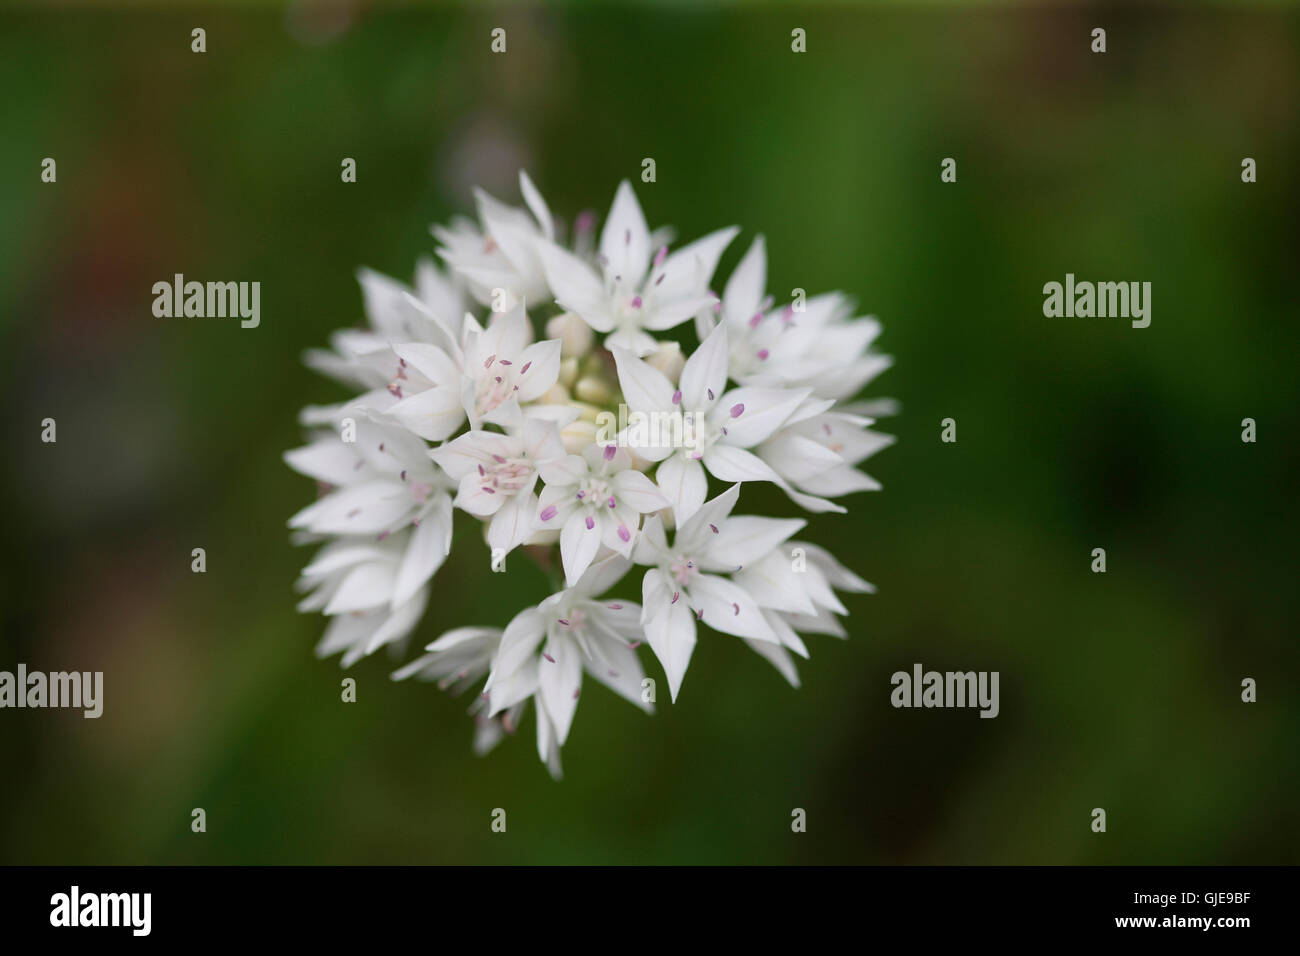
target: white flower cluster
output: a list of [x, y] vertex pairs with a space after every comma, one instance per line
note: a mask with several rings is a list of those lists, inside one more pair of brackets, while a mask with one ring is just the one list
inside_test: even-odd
[[[805, 299], [802, 289], [782, 308], [767, 293], [764, 239], [757, 236], [718, 296], [710, 288], [719, 257], [740, 230], [725, 228], [669, 252], [667, 233], [649, 229], [630, 184], [622, 182], [597, 242], [592, 215], [580, 214], [568, 239], [531, 181], [521, 173], [522, 209], [478, 193], [478, 219], [433, 229], [447, 271], [423, 260], [411, 288], [365, 269], [359, 275], [369, 327], [335, 332], [330, 349], [308, 352], [307, 364], [361, 392], [351, 402], [303, 410], [310, 443], [285, 454], [289, 466], [319, 482], [320, 498], [289, 520], [299, 539], [324, 545], [302, 573], [300, 611], [322, 611], [329, 620], [318, 654], [342, 653], [345, 666], [386, 645], [402, 646], [428, 604], [432, 578], [450, 552], [454, 508], [480, 520], [495, 570], [517, 546], [557, 551], [564, 581], [555, 594], [515, 615], [504, 628], [458, 627], [428, 645], [426, 654], [395, 673], [462, 689], [487, 678], [472, 708], [480, 753], [518, 726], [529, 700], [535, 704], [538, 753], [556, 777], [585, 673], [643, 709], [652, 710], [654, 682], [645, 678], [636, 648], [647, 642], [663, 669], [675, 701], [702, 625], [743, 640], [798, 687], [792, 654], [808, 657], [800, 632], [846, 636], [837, 616], [847, 613], [834, 591], [872, 590], [822, 548], [795, 539], [805, 520], [733, 515], [743, 482], [771, 482], [807, 512], [844, 512], [832, 499], [880, 486], [856, 466], [893, 439], [871, 430], [870, 407], [844, 404], [890, 363], [871, 347], [880, 327], [837, 292]], [[655, 337], [691, 321], [699, 344], [687, 357], [678, 343]], [[540, 342], [525, 308], [546, 319]]]

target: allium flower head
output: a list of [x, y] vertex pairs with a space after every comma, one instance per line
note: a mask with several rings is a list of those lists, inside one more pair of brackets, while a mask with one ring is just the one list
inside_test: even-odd
[[808, 530], [806, 517], [734, 514], [744, 488], [755, 482], [777, 485], [797, 511], [843, 512], [842, 496], [881, 487], [857, 466], [893, 439], [872, 429], [871, 407], [845, 405], [891, 361], [871, 348], [881, 328], [837, 292], [772, 306], [764, 240], [757, 236], [716, 295], [718, 263], [739, 229], [728, 226], [671, 251], [662, 232], [651, 232], [630, 183], [621, 183], [597, 240], [586, 215], [567, 233], [531, 181], [521, 172], [522, 208], [478, 192], [478, 218], [433, 228], [444, 269], [422, 259], [411, 287], [368, 270], [359, 271], [366, 325], [333, 334], [330, 349], [307, 352], [306, 363], [355, 391], [347, 401], [302, 410], [309, 443], [284, 455], [290, 467], [317, 481], [318, 499], [289, 520], [297, 539], [320, 547], [299, 581], [301, 611], [321, 611], [329, 620], [318, 654], [340, 654], [345, 667], [383, 647], [403, 648], [431, 604], [438, 570], [451, 555], [453, 512], [482, 529], [457, 546], [455, 561], [489, 561], [496, 572], [520, 545], [553, 575], [553, 593], [531, 605], [515, 597], [509, 573], [492, 577], [506, 604], [499, 621], [450, 629], [392, 676], [432, 681], [453, 693], [478, 688], [470, 705], [477, 753], [487, 752], [532, 714], [539, 756], [557, 778], [587, 676], [650, 714], [657, 695], [644, 663], [654, 658], [676, 703], [697, 641], [708, 633], [744, 642], [798, 687], [794, 658], [809, 656], [801, 634], [847, 635], [839, 619], [849, 612], [835, 592], [873, 590], [821, 547], [793, 537]]

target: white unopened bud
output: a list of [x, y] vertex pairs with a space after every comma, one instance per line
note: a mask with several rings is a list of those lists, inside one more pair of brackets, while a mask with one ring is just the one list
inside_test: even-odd
[[685, 363], [685, 359], [679, 344], [673, 341], [660, 342], [655, 352], [645, 358], [645, 362], [662, 373], [673, 382], [677, 382]]
[[566, 388], [571, 388], [578, 376], [578, 359], [574, 358], [561, 359], [558, 381]]
[[612, 390], [602, 379], [590, 376], [585, 376], [577, 381], [574, 387], [574, 396], [582, 401], [599, 405], [603, 405], [609, 402], [613, 397]]
[[574, 313], [566, 312], [549, 320], [546, 324], [546, 334], [549, 339], [559, 339], [561, 343], [561, 355], [565, 358], [580, 358], [589, 352], [594, 342], [594, 335], [592, 329]]
[[550, 405], [567, 404], [571, 401], [571, 397], [567, 390], [562, 384], [554, 384], [538, 398], [538, 404]]
[[593, 421], [580, 418], [561, 429], [561, 440], [566, 452], [570, 454], [580, 454], [596, 440], [597, 426]]

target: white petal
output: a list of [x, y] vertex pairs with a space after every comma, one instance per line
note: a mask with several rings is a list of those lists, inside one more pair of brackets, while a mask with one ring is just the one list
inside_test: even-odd
[[582, 597], [593, 598], [598, 597], [607, 591], [623, 578], [632, 566], [630, 561], [618, 555], [612, 555], [591, 565], [574, 588], [575, 593]]
[[627, 350], [615, 348], [613, 352], [620, 386], [629, 409], [645, 414], [671, 411], [673, 407], [672, 398], [674, 389], [670, 381], [660, 372]]
[[686, 521], [699, 510], [707, 494], [707, 481], [703, 467], [699, 461], [688, 458], [681, 454], [673, 454], [664, 460], [656, 472], [656, 479], [660, 489], [672, 504], [675, 518], [679, 523]]
[[809, 578], [806, 568], [797, 571], [790, 545], [778, 551], [760, 554], [751, 553], [742, 570], [733, 575], [735, 582], [747, 591], [761, 608], [794, 613], [814, 614], [818, 611], [810, 596], [806, 583]]
[[730, 572], [743, 565], [747, 566], [773, 551], [806, 525], [804, 519], [778, 519], [754, 516], [732, 516], [718, 526], [718, 532], [706, 538], [703, 547], [695, 552], [703, 569]]
[[605, 642], [601, 647], [601, 652], [606, 658], [605, 662], [584, 658], [583, 666], [592, 677], [612, 690], [617, 694], [648, 713], [653, 713], [654, 705], [642, 699], [642, 684], [644, 672], [635, 651], [621, 643]]
[[519, 450], [518, 442], [505, 435], [482, 431], [471, 431], [430, 451], [429, 455], [452, 479], [459, 480], [471, 473], [477, 474], [478, 466], [491, 461], [494, 455], [507, 458], [516, 456]]
[[382, 480], [364, 483], [332, 492], [293, 516], [288, 524], [293, 528], [305, 528], [319, 534], [376, 534], [389, 529], [411, 511], [412, 500], [406, 490], [396, 483]]
[[768, 464], [748, 450], [718, 443], [705, 450], [703, 461], [709, 472], [719, 479], [726, 482], [769, 481], [780, 483], [780, 477]]
[[566, 521], [561, 532], [560, 541], [562, 561], [565, 572], [567, 587], [573, 587], [587, 570], [599, 550], [601, 535], [599, 527], [592, 518], [592, 528], [587, 527], [587, 516], [581, 511], [570, 516]]
[[408, 601], [419, 588], [423, 586], [442, 564], [450, 549], [452, 518], [451, 498], [444, 494], [439, 495], [432, 508], [412, 533], [393, 588], [392, 607], [396, 608]]
[[528, 659], [534, 655], [544, 635], [545, 617], [537, 607], [529, 607], [514, 616], [503, 631], [497, 653], [492, 663], [493, 677], [488, 680], [490, 688], [500, 676], [512, 673], [521, 668]]
[[668, 552], [666, 537], [661, 518], [657, 515], [653, 515], [646, 520], [636, 543], [633, 558], [636, 563], [646, 565], [658, 565], [667, 560]]
[[530, 493], [518, 493], [509, 497], [492, 518], [487, 535], [489, 546], [507, 553], [520, 544], [532, 534], [536, 525], [537, 497]]
[[581, 686], [582, 670], [582, 653], [573, 640], [563, 636], [546, 640], [544, 655], [549, 655], [550, 661], [545, 656], [538, 665], [539, 689], [542, 701], [553, 722], [560, 746], [566, 741], [577, 705], [577, 695]]
[[355, 481], [357, 456], [352, 448], [336, 437], [314, 442], [310, 445], [285, 452], [283, 457], [286, 463], [299, 473], [333, 485], [345, 485]]
[[519, 362], [519, 369], [528, 368], [518, 378], [518, 391], [514, 394], [518, 401], [523, 402], [531, 401], [539, 397], [555, 383], [558, 377], [561, 359], [561, 341], [556, 339], [536, 343], [523, 350], [515, 361]]
[[643, 614], [646, 639], [662, 665], [669, 682], [671, 697], [675, 703], [696, 642], [695, 617], [683, 599], [672, 602], [672, 591], [668, 587], [662, 574], [658, 569], [650, 569], [643, 580]]
[[391, 598], [395, 577], [395, 567], [390, 563], [371, 562], [357, 566], [346, 575], [324, 612], [329, 615], [348, 613], [387, 605]]
[[779, 639], [764, 618], [761, 610], [748, 592], [730, 580], [712, 574], [698, 574], [689, 585], [690, 600], [695, 607], [703, 610], [702, 623], [716, 630], [729, 634], [779, 643]]
[[434, 387], [402, 399], [388, 408], [387, 413], [409, 430], [429, 441], [441, 441], [455, 433], [465, 421], [465, 411], [462, 405], [459, 380], [454, 386]]
[[399, 358], [435, 384], [446, 385], [458, 382], [462, 372], [457, 364], [441, 349], [433, 345], [418, 343], [399, 343], [392, 346], [393, 351]]
[[695, 411], [707, 411], [722, 395], [726, 384], [728, 363], [728, 334], [726, 325], [720, 322], [684, 365], [680, 379], [683, 408]]
[[782, 646], [768, 641], [748, 639], [743, 639], [746, 645], [766, 659], [782, 674], [792, 686], [796, 688], [801, 687], [795, 663], [786, 649]]
[[633, 469], [629, 469], [616, 474], [610, 481], [616, 500], [621, 504], [626, 504], [640, 514], [648, 514], [670, 506], [672, 502], [667, 499], [646, 475]]
[[712, 412], [710, 420], [728, 430], [722, 441], [733, 446], [748, 448], [768, 438], [795, 410], [803, 399], [811, 393], [811, 389], [791, 389], [760, 387], [740, 387], [727, 393]]
[[460, 480], [458, 492], [453, 502], [455, 506], [479, 518], [492, 518], [507, 504], [508, 498], [478, 476], [476, 472], [470, 472]]
[[554, 458], [542, 460], [537, 463], [537, 470], [541, 480], [549, 486], [558, 485], [562, 486], [575, 485], [582, 481], [588, 475], [588, 466], [582, 457], [577, 455], [564, 455]]
[[679, 523], [675, 541], [676, 547], [686, 553], [691, 553], [707, 548], [707, 537], [712, 533], [711, 526], [721, 526], [730, 514], [736, 503], [740, 488], [740, 484], [733, 484], [717, 496], [704, 504], [689, 520]]
[[526, 204], [537, 220], [543, 237], [548, 240], [554, 240], [554, 229], [553, 220], [549, 209], [544, 199], [531, 180], [525, 172], [520, 170], [520, 183], [521, 193]]
[[755, 237], [749, 249], [729, 278], [723, 293], [723, 300], [728, 321], [745, 324], [757, 313], [764, 297], [766, 281], [766, 262], [764, 238], [760, 235]]
[[601, 278], [581, 259], [551, 243], [539, 243], [538, 248], [548, 283], [558, 303], [581, 318], [597, 332], [610, 332], [614, 326], [614, 320], [611, 314]]
[[761, 445], [759, 451], [763, 458], [780, 474], [788, 480], [799, 483], [844, 464], [844, 459], [821, 443], [813, 439], [784, 430]]
[[660, 273], [665, 277], [660, 284], [654, 287], [656, 297], [671, 299], [691, 296], [707, 288], [722, 253], [740, 230], [734, 226], [715, 231], [675, 251], [666, 258], [661, 268], [656, 271], [655, 280]]
[[601, 235], [600, 248], [606, 275], [620, 277], [624, 289], [639, 288], [644, 277], [651, 253], [649, 246], [650, 234], [643, 214], [630, 183], [625, 179], [620, 184]]

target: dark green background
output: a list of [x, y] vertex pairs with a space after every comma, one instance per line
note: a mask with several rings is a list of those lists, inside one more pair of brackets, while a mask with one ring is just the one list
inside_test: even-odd
[[[367, 10], [329, 40], [279, 11], [0, 12], [0, 391], [4, 412], [0, 668], [104, 670], [107, 710], [97, 722], [66, 711], [0, 711], [0, 862], [36, 863], [257, 862], [598, 862], [1297, 863], [1297, 264], [1300, 260], [1300, 21], [1294, 7], [892, 8]], [[643, 156], [657, 159], [658, 183], [636, 186], [651, 225], [674, 223], [683, 239], [735, 221], [747, 230], [723, 261], [728, 271], [758, 229], [767, 234], [772, 290], [843, 288], [886, 324], [880, 345], [898, 361], [867, 393], [899, 398], [898, 444], [868, 463], [886, 490], [852, 498], [850, 515], [815, 517], [808, 532], [880, 589], [849, 600], [851, 641], [813, 637], [799, 692], [731, 637], [703, 634], [680, 699], [650, 719], [602, 689], [585, 696], [555, 784], [537, 760], [531, 723], [486, 760], [472, 757], [466, 704], [424, 684], [392, 684], [383, 653], [355, 667], [359, 702], [340, 703], [338, 663], [312, 657], [323, 619], [295, 614], [292, 582], [310, 552], [289, 546], [285, 520], [314, 493], [279, 457], [298, 442], [297, 409], [345, 394], [303, 368], [299, 353], [361, 317], [355, 269], [364, 264], [404, 277], [433, 245], [426, 226], [472, 208], [465, 186], [475, 180], [514, 202], [513, 171], [525, 164], [559, 215], [607, 207], [619, 178], [637, 178]], [[544, 576], [518, 556], [501, 577], [469, 540], [443, 570], [411, 651], [460, 623], [498, 624], [545, 593]], [[889, 675], [913, 665], [1001, 672], [1001, 715], [891, 709]], [[262, 282], [262, 324], [153, 318], [151, 285], [173, 275]], [[1044, 319], [1041, 286], [1065, 276], [1153, 282], [1151, 328], [1112, 319]], [[746, 488], [742, 511], [794, 513], [777, 491]], [[1089, 30], [1108, 27], [1109, 53], [1089, 53]], [[508, 54], [489, 54], [489, 30], [508, 28]], [[808, 29], [808, 54], [790, 53], [791, 27]], [[207, 28], [208, 53], [189, 53], [189, 30]], [[940, 419], [958, 420], [958, 444], [939, 443]], [[359, 183], [339, 182], [343, 156], [358, 159]], [[1107, 548], [1109, 573], [1089, 573], [1092, 548]], [[1259, 183], [1240, 182], [1241, 157], [1258, 160]], [[208, 573], [190, 573], [190, 549], [207, 548]], [[207, 809], [208, 833], [190, 833], [190, 808]], [[39, 182], [44, 156], [57, 158], [58, 184]], [[57, 445], [39, 441], [43, 417], [58, 419]], [[1245, 676], [1259, 680], [1259, 703], [1239, 701]], [[957, 184], [939, 182], [944, 156], [958, 159]], [[508, 810], [507, 834], [489, 832], [492, 808]], [[1091, 808], [1108, 810], [1108, 833], [1090, 832]], [[808, 833], [790, 833], [793, 807], [807, 809]], [[1258, 443], [1239, 440], [1244, 417], [1258, 421]]]

